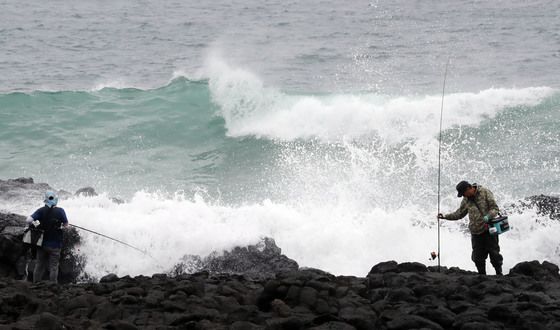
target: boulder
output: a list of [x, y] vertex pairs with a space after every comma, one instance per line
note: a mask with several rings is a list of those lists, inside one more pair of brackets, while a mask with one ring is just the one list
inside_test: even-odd
[[524, 262], [519, 263], [513, 267], [510, 271], [510, 275], [524, 275], [532, 277], [539, 279], [545, 279], [552, 278], [556, 279], [560, 278], [558, 266], [549, 262], [545, 261], [541, 264], [540, 262], [535, 260], [536, 261]]
[[0, 200], [11, 200], [32, 199], [40, 201], [44, 200], [43, 199], [43, 195], [46, 190], [55, 190], [46, 183], [35, 183], [32, 178], [15, 178], [17, 179], [0, 180]]
[[75, 193], [76, 196], [82, 196], [91, 197], [96, 196], [98, 195], [93, 187], [85, 187], [77, 190]]
[[560, 197], [556, 196], [549, 196], [540, 194], [542, 195], [537, 195], [528, 197], [513, 204], [509, 206], [514, 212], [521, 213], [527, 209], [532, 208], [536, 209], [538, 214], [543, 216], [547, 216], [551, 219], [556, 220], [560, 220]]
[[197, 256], [185, 256], [170, 272], [171, 275], [177, 276], [182, 274], [193, 273], [199, 271], [206, 271], [210, 273], [221, 273], [242, 274], [247, 277], [254, 279], [266, 279], [275, 277], [278, 274], [293, 271], [298, 269], [297, 262], [281, 254], [281, 250], [272, 238], [266, 237], [256, 244], [245, 247], [237, 247], [229, 251], [225, 251], [221, 254], [213, 253], [205, 258], [201, 258]]

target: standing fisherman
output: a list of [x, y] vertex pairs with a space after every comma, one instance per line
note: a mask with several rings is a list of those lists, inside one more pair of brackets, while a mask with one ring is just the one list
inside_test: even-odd
[[45, 271], [48, 265], [50, 281], [57, 283], [59, 266], [60, 255], [63, 241], [63, 237], [62, 226], [67, 227], [68, 221], [64, 209], [56, 206], [58, 202], [58, 198], [55, 192], [51, 191], [46, 191], [44, 200], [45, 206], [38, 209], [29, 217], [26, 219], [27, 223], [34, 226], [39, 229], [43, 230], [43, 239], [41, 247], [37, 247], [37, 258], [33, 276], [33, 282], [37, 282], [42, 280]]
[[454, 212], [447, 214], [438, 214], [438, 219], [454, 220], [458, 220], [469, 214], [469, 229], [471, 234], [472, 252], [472, 260], [475, 264], [479, 274], [486, 275], [486, 260], [489, 254], [491, 263], [495, 269], [497, 275], [502, 275], [502, 268], [503, 258], [500, 252], [498, 236], [490, 234], [488, 228], [488, 222], [499, 214], [499, 209], [491, 191], [475, 183], [471, 185], [468, 181], [462, 181], [457, 184], [458, 197], [463, 197], [459, 208]]

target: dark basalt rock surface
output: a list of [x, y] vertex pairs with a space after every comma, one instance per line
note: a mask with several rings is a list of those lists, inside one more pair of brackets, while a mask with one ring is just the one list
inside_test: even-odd
[[560, 197], [555, 196], [539, 195], [534, 195], [536, 196], [531, 196], [519, 201], [509, 207], [515, 212], [520, 213], [529, 208], [535, 208], [538, 214], [543, 216], [547, 216], [551, 219], [556, 220], [560, 220]]
[[0, 180], [0, 199], [5, 200], [9, 200], [27, 198], [31, 200], [35, 200], [42, 201], [44, 192], [47, 190], [54, 190], [48, 184], [44, 183], [34, 183], [34, 180], [31, 178], [18, 178], [16, 179]]
[[183, 257], [181, 261], [171, 270], [170, 275], [175, 276], [202, 271], [206, 271], [210, 273], [225, 273], [242, 275], [254, 279], [272, 278], [278, 273], [298, 270], [299, 267], [296, 261], [290, 259], [281, 253], [281, 249], [277, 246], [272, 238], [265, 237], [259, 243], [245, 247], [236, 247], [230, 251], [224, 251], [223, 254], [213, 253], [204, 258], [197, 256], [188, 255]]
[[349, 276], [335, 276], [316, 269], [303, 269], [275, 274], [274, 278], [256, 280], [241, 275], [200, 273], [170, 277], [164, 274], [130, 277], [105, 276], [100, 282], [69, 285], [56, 285], [45, 282], [37, 284], [0, 277], [0, 329], [300, 329], [560, 329], [560, 279], [557, 266], [549, 263], [529, 262], [517, 264], [507, 276], [481, 276], [470, 272], [442, 267], [441, 272], [417, 263], [399, 263], [392, 261], [375, 265], [365, 278]]
[[[43, 199], [44, 193], [48, 190], [56, 191], [60, 198], [67, 198], [73, 195], [71, 193], [64, 190], [59, 190], [55, 189], [46, 183], [35, 183], [33, 178], [26, 178], [22, 177], [17, 179], [0, 180], [0, 200], [11, 200], [22, 199], [35, 200], [40, 204]], [[77, 196], [81, 195], [86, 196], [96, 196], [97, 194], [92, 187], [85, 187], [77, 190], [75, 194]]]

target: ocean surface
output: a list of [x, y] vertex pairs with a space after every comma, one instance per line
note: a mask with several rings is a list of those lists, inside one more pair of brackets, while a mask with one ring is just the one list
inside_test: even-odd
[[[454, 185], [464, 179], [491, 188], [503, 209], [528, 195], [560, 195], [560, 1], [352, 1], [141, 1], [119, 0], [115, 1], [0, 1], [0, 179], [28, 176], [69, 193], [86, 186], [94, 187], [100, 196], [62, 199], [58, 205], [66, 209], [70, 222], [109, 235], [148, 251], [158, 262], [124, 246], [84, 232], [80, 252], [88, 257], [87, 274], [151, 274], [169, 269], [184, 255], [201, 255], [258, 242], [262, 236], [273, 237], [284, 253], [302, 266], [320, 268], [332, 273], [364, 276], [375, 263], [388, 260], [421, 262], [431, 266], [430, 252], [437, 250], [438, 170], [439, 125], [445, 68], [449, 62], [443, 106], [441, 153], [441, 212], [455, 211], [459, 204]], [[500, 237], [505, 271], [522, 260], [548, 260], [560, 264], [559, 224], [529, 210], [509, 217], [513, 229]], [[441, 264], [474, 270], [466, 220], [441, 223]], [[0, 209], [27, 215], [41, 206], [41, 198], [0, 201]], [[123, 199], [123, 204], [114, 203], [112, 197]]]

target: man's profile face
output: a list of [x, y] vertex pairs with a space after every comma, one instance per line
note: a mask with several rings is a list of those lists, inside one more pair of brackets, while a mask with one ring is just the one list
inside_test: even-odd
[[467, 188], [464, 193], [463, 195], [468, 198], [474, 197], [475, 193], [476, 193], [476, 189], [475, 188], [471, 186], [472, 187]]

